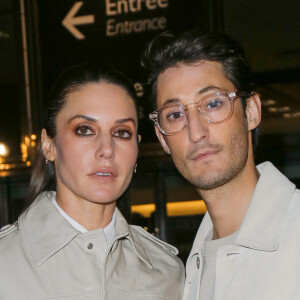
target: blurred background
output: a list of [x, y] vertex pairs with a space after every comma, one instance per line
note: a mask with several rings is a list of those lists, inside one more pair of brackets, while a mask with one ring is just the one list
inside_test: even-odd
[[262, 98], [263, 112], [260, 141], [256, 155], [256, 162], [270, 161], [300, 187], [300, 3], [296, 0], [196, 0], [87, 0], [83, 1], [65, 0], [0, 0], [0, 227], [16, 220], [24, 205], [30, 180], [31, 167], [39, 142], [41, 129], [44, 123], [44, 104], [51, 85], [64, 68], [82, 62], [99, 63], [120, 68], [133, 79], [139, 96], [140, 118], [140, 130], [143, 136], [138, 163], [138, 168], [130, 187], [119, 201], [118, 205], [130, 223], [137, 224], [159, 237], [179, 247], [181, 258], [185, 261], [195, 235], [206, 209], [197, 192], [176, 170], [169, 156], [165, 155], [155, 137], [153, 127], [147, 117], [152, 107], [142, 86], [146, 76], [139, 64], [140, 57], [148, 42], [156, 35], [166, 30], [177, 33], [196, 27], [225, 33], [240, 41], [246, 50], [247, 56], [255, 73], [257, 89]]

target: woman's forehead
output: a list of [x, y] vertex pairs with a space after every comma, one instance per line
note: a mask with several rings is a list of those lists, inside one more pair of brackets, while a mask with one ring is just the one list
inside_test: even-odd
[[125, 89], [117, 85], [108, 83], [100, 82], [102, 83], [91, 83], [86, 85], [80, 89], [69, 94], [63, 107], [59, 114], [68, 116], [78, 114], [90, 115], [96, 117], [124, 118], [129, 117], [136, 118], [136, 111], [134, 101]]

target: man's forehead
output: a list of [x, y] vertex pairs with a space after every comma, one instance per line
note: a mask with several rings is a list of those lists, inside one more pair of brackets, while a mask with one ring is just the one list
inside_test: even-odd
[[201, 68], [203, 66], [208, 66], [214, 69], [215, 69], [215, 71], [224, 73], [224, 68], [221, 62], [216, 61], [202, 60], [198, 60], [200, 61], [190, 62], [192, 63], [180, 62], [176, 63], [175, 65], [167, 68], [158, 74], [158, 80], [162, 77], [168, 76], [173, 73], [193, 72], [195, 68], [196, 69], [200, 67], [205, 73], [205, 69]]
[[204, 61], [199, 61], [192, 64], [185, 64], [181, 63], [167, 69], [158, 76], [156, 91], [157, 93], [157, 104], [162, 105], [167, 100], [179, 97], [188, 97], [194, 95], [201, 94], [215, 90], [233, 91], [235, 89], [232, 83], [225, 75], [222, 63], [214, 61]]

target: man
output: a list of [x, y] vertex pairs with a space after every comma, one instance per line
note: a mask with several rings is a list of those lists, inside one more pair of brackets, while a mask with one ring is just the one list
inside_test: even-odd
[[255, 166], [253, 151], [261, 118], [261, 102], [258, 94], [253, 91], [251, 72], [244, 57], [243, 51], [239, 44], [228, 37], [218, 34], [203, 34], [196, 30], [176, 37], [169, 34], [162, 34], [151, 43], [145, 53], [144, 66], [149, 69], [152, 92], [157, 108], [149, 117], [155, 122], [156, 134], [165, 151], [171, 155], [176, 166], [183, 176], [195, 186], [205, 202], [208, 211], [200, 226], [187, 262], [184, 300], [202, 299], [231, 300], [235, 299], [268, 300], [293, 300], [300, 299], [300, 191], [269, 162]]

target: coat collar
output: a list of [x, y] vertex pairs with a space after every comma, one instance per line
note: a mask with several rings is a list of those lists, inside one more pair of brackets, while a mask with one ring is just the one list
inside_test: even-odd
[[[18, 219], [18, 224], [23, 242], [26, 250], [36, 266], [40, 266], [48, 259], [72, 241], [76, 236], [85, 234], [78, 231], [61, 215], [55, 206], [51, 202], [51, 198], [54, 192], [42, 192], [33, 203]], [[151, 268], [152, 266], [146, 254], [141, 242], [137, 236], [133, 235], [130, 227], [120, 211], [116, 207], [116, 213], [115, 232], [116, 236], [113, 243], [116, 241], [124, 238], [129, 240], [135, 253], [145, 264]]]
[[138, 235], [133, 233], [133, 232], [125, 219], [117, 207], [116, 210], [116, 222], [115, 226], [116, 236], [115, 240], [121, 239], [126, 237], [130, 242], [132, 246], [134, 251], [139, 258], [150, 268], [152, 268], [152, 265], [144, 249], [141, 241]]
[[[278, 248], [282, 230], [290, 203], [294, 192], [297, 187], [292, 183], [269, 162], [265, 162], [257, 166], [260, 176], [246, 214], [242, 223], [236, 239], [235, 244], [245, 247], [263, 251], [274, 251]], [[190, 256], [191, 257], [203, 250], [205, 239], [211, 234], [213, 226], [209, 213], [206, 214], [197, 233]]]
[[266, 162], [256, 167], [260, 173], [260, 177], [256, 187], [245, 217], [240, 229], [235, 243], [242, 246], [264, 251], [274, 251], [278, 248], [283, 227], [288, 211], [293, 194], [295, 192], [296, 186], [291, 182], [269, 162]]

